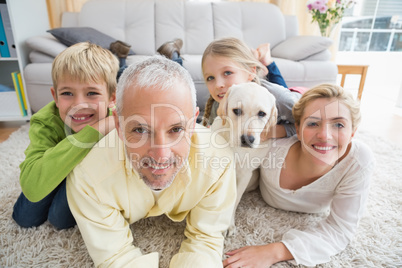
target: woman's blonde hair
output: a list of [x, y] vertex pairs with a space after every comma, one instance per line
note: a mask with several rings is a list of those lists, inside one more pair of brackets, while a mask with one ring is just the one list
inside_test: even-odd
[[317, 99], [321, 98], [325, 98], [329, 99], [334, 98], [338, 100], [342, 103], [349, 109], [351, 115], [352, 123], [352, 127], [355, 131], [361, 121], [360, 102], [355, 99], [349, 92], [345, 91], [342, 87], [332, 84], [321, 84], [311, 89], [304, 93], [297, 103], [293, 107], [292, 113], [295, 121], [295, 125], [300, 126], [302, 116], [307, 105], [311, 102]]
[[117, 84], [117, 73], [119, 69], [119, 62], [115, 56], [110, 51], [92, 43], [86, 42], [82, 42], [69, 47], [58, 55], [53, 62], [52, 67], [52, 72], [53, 86], [56, 91], [59, 82], [65, 79], [74, 79], [80, 82], [86, 83], [87, 82], [93, 82], [97, 83], [105, 81], [107, 87], [109, 96], [115, 93]]
[[[252, 73], [252, 70], [255, 66], [257, 74], [253, 80], [253, 82], [260, 84], [260, 79], [266, 71], [266, 67], [256, 58], [249, 47], [242, 41], [236, 38], [230, 37], [215, 40], [208, 45], [203, 54], [202, 59], [202, 68], [204, 72], [204, 62], [207, 56], [218, 56], [228, 58], [235, 62], [247, 72]], [[211, 95], [205, 106], [205, 110], [203, 118], [203, 125], [206, 126], [211, 112], [212, 105], [214, 101]]]

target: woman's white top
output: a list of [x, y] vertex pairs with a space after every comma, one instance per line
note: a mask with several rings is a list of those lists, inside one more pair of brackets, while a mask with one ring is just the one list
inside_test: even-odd
[[280, 188], [280, 177], [282, 166], [291, 146], [299, 140], [294, 136], [289, 138], [280, 139], [273, 141], [272, 146], [268, 152], [260, 170], [260, 188], [263, 198], [270, 206], [280, 209], [297, 212], [312, 213], [329, 212], [328, 217], [320, 222], [315, 226], [305, 230], [291, 229], [283, 235], [282, 241], [292, 254], [297, 264], [312, 266], [330, 261], [330, 256], [337, 254], [345, 248], [353, 237], [355, 233], [359, 220], [362, 216], [366, 203], [369, 191], [370, 178], [374, 169], [375, 161], [374, 156], [369, 147], [363, 143], [354, 139], [350, 150], [347, 156], [326, 174], [312, 183], [295, 190], [284, 189]]

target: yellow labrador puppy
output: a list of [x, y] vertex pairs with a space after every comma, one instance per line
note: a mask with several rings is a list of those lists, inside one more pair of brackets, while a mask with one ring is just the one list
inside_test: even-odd
[[237, 197], [232, 222], [227, 234], [232, 236], [235, 231], [234, 217], [236, 209], [244, 192], [252, 190], [257, 188], [259, 175], [258, 169], [268, 150], [268, 142], [261, 142], [261, 135], [265, 135], [272, 126], [276, 125], [277, 121], [277, 116], [276, 99], [267, 89], [253, 82], [250, 82], [231, 86], [220, 103], [217, 113], [218, 117], [214, 121], [211, 127], [212, 133], [221, 135], [233, 150], [236, 163]]

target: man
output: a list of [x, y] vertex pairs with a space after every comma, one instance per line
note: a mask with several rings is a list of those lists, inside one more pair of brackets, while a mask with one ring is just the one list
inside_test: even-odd
[[73, 171], [67, 182], [67, 192], [69, 204], [90, 254], [96, 266], [115, 267], [158, 267], [158, 253], [142, 254], [139, 248], [132, 244], [133, 240], [129, 225], [142, 218], [165, 214], [174, 221], [181, 221], [186, 218], [185, 234], [187, 239], [182, 242], [179, 252], [171, 258], [170, 267], [222, 267], [223, 234], [228, 228], [234, 207], [236, 192], [234, 162], [230, 149], [216, 149], [210, 145], [211, 137], [204, 127], [196, 127], [196, 119], [199, 113], [196, 103], [195, 87], [188, 72], [178, 64], [161, 56], [155, 56], [135, 66], [129, 66], [124, 72], [119, 81], [116, 100], [117, 109], [114, 113], [116, 125], [116, 129], [103, 139]]

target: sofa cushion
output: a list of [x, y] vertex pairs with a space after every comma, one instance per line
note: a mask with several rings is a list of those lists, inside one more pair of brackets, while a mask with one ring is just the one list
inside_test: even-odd
[[331, 51], [330, 53], [329, 49], [326, 49], [322, 51], [312, 55], [302, 60], [315, 61], [327, 61], [331, 60], [331, 55], [332, 57]]
[[337, 65], [330, 61], [294, 61], [286, 59], [273, 57], [274, 60], [285, 80], [288, 87], [306, 87], [311, 88], [319, 84], [326, 83], [336, 83], [337, 71]]
[[288, 39], [274, 47], [271, 52], [272, 56], [275, 57], [287, 59], [295, 61], [299, 61], [307, 58], [312, 55], [316, 54], [330, 47], [334, 42], [329, 38], [318, 36], [295, 36]]
[[[85, 42], [87, 41], [98, 45], [106, 49], [109, 49], [111, 43], [117, 41], [116, 39], [105, 34], [93, 28], [89, 27], [63, 27], [51, 29], [47, 31], [51, 34], [62, 43], [67, 46], [70, 46], [80, 42]], [[129, 56], [135, 53], [130, 49]]]

